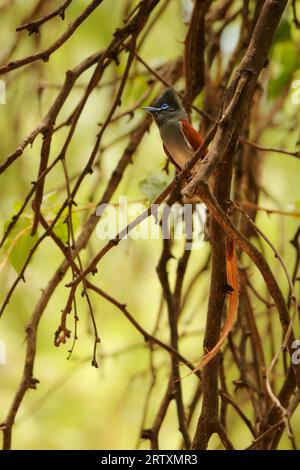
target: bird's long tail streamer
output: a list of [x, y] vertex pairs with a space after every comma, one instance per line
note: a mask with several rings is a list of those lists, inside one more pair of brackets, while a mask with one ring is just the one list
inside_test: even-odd
[[229, 294], [229, 302], [228, 309], [225, 322], [223, 328], [222, 332], [218, 341], [214, 347], [209, 351], [207, 353], [195, 369], [186, 375], [189, 375], [200, 370], [210, 362], [218, 353], [225, 341], [233, 326], [236, 316], [238, 308], [239, 298], [239, 289], [238, 270], [236, 257], [235, 250], [235, 246], [233, 241], [227, 238], [226, 247], [226, 262], [227, 282], [231, 289], [231, 291]]

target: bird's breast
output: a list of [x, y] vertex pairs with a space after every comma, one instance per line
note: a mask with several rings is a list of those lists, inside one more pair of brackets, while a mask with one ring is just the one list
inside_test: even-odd
[[193, 155], [193, 151], [189, 145], [182, 131], [180, 122], [172, 122], [165, 125], [160, 128], [160, 133], [165, 147], [176, 163], [182, 169], [187, 162]]

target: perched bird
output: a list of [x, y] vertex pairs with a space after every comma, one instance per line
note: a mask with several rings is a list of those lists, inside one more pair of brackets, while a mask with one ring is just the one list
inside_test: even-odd
[[[148, 112], [152, 115], [158, 127], [163, 144], [164, 150], [168, 158], [175, 167], [177, 172], [181, 171], [185, 165], [193, 156], [203, 142], [203, 138], [201, 136], [188, 121], [188, 116], [180, 99], [172, 88], [168, 88], [152, 105], [144, 108]], [[232, 328], [236, 315], [238, 307], [238, 292], [239, 288], [238, 271], [236, 259], [234, 243], [228, 239], [226, 243], [226, 267], [229, 299], [227, 315], [221, 335], [215, 346], [205, 355], [195, 371], [202, 369], [217, 354]], [[196, 171], [201, 164], [201, 160], [192, 170], [192, 174]], [[208, 153], [207, 148], [204, 154]]]
[[167, 156], [178, 172], [182, 170], [184, 166], [203, 142], [201, 135], [196, 131], [188, 121], [188, 116], [178, 96], [172, 88], [168, 88], [158, 100], [154, 102], [153, 106], [143, 108], [151, 113], [158, 127], [163, 143], [164, 150]]

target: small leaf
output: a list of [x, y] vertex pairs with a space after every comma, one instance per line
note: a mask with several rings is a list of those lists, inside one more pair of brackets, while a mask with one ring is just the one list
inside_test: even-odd
[[13, 209], [14, 213], [17, 213], [21, 208], [24, 202], [23, 200], [17, 200], [15, 201], [14, 201], [13, 205]]
[[141, 192], [145, 195], [151, 203], [155, 198], [157, 196], [161, 193], [170, 182], [172, 178], [171, 176], [156, 172], [149, 175], [146, 179], [142, 180], [139, 184]]
[[[68, 215], [68, 209], [65, 209], [62, 214], [55, 226], [53, 231], [61, 240], [64, 244], [66, 244], [68, 240], [68, 225], [67, 221]], [[72, 222], [74, 234], [75, 234], [79, 224], [79, 218], [77, 213], [76, 212], [72, 212]]]
[[68, 226], [65, 217], [60, 217], [53, 230], [53, 231], [60, 239], [64, 244], [66, 244], [68, 240]]
[[[23, 265], [26, 260], [30, 250], [34, 245], [38, 238], [38, 234], [32, 237], [31, 234], [32, 220], [26, 217], [21, 217], [18, 221], [10, 233], [8, 238], [4, 246], [4, 250], [7, 252], [9, 261], [16, 271], [19, 273], [22, 269]], [[7, 226], [9, 222], [7, 222], [6, 225]]]

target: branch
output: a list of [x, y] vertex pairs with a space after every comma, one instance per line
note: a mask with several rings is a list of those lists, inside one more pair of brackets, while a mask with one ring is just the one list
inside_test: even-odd
[[48, 15], [44, 17], [39, 20], [33, 22], [29, 22], [16, 28], [16, 31], [19, 32], [25, 29], [28, 30], [29, 35], [31, 35], [35, 33], [39, 33], [39, 30], [40, 26], [54, 18], [58, 16], [63, 20], [65, 19], [65, 12], [73, 0], [65, 0], [65, 2], [57, 9]]
[[[181, 289], [180, 285], [182, 281], [185, 270], [181, 273], [179, 269], [179, 277], [177, 274], [176, 287], [176, 295], [172, 293], [169, 282], [167, 271], [167, 264], [172, 256], [171, 254], [170, 239], [163, 239], [163, 249], [157, 268], [157, 272], [168, 307], [168, 315], [170, 331], [170, 338], [171, 344], [174, 349], [178, 349], [178, 325], [177, 325], [180, 308], [180, 293]], [[180, 380], [179, 363], [176, 357], [172, 357], [172, 366], [170, 379], [172, 384], [173, 384], [176, 403], [179, 427], [183, 437], [185, 449], [189, 450], [191, 443], [190, 438], [188, 433], [183, 402], [182, 389], [182, 385]], [[185, 252], [188, 252], [185, 246]]]
[[259, 75], [266, 63], [267, 55], [271, 46], [276, 29], [288, 0], [267, 0], [261, 12], [252, 36], [246, 53], [239, 66], [231, 83], [225, 93], [225, 99], [223, 111], [213, 143], [207, 156], [203, 159], [202, 164], [191, 181], [186, 187], [183, 192], [186, 197], [192, 197], [201, 181], [207, 181], [223, 158], [233, 134], [239, 127], [248, 108], [251, 97]]
[[190, 111], [190, 107], [194, 99], [201, 91], [205, 83], [205, 64], [204, 60], [205, 48], [205, 15], [208, 11], [212, 0], [195, 0], [193, 11], [185, 41], [184, 65], [185, 69], [186, 91], [184, 101], [185, 106], [188, 112]]
[[300, 158], [300, 151], [290, 151], [286, 149], [282, 148], [278, 148], [270, 147], [263, 146], [255, 142], [253, 142], [243, 137], [240, 137], [239, 140], [242, 144], [250, 146], [260, 151], [269, 152], [280, 153], [298, 158]]
[[73, 88], [74, 84], [79, 76], [98, 61], [101, 55], [101, 52], [97, 52], [83, 61], [70, 71], [67, 71], [65, 81], [53, 104], [44, 118], [33, 131], [28, 134], [19, 145], [14, 153], [10, 155], [0, 167], [0, 175], [16, 160], [22, 155], [26, 147], [34, 142], [37, 136], [47, 131], [50, 126], [54, 124], [57, 116]]
[[[87, 282], [87, 287], [95, 292], [100, 295], [114, 305], [121, 311], [135, 328], [142, 334], [145, 339], [145, 341], [156, 344], [170, 353], [170, 355], [175, 357], [184, 364], [191, 370], [194, 367], [192, 363], [179, 353], [176, 349], [153, 336], [145, 330], [142, 327], [133, 317], [128, 311], [126, 305], [122, 304], [109, 295], [98, 287], [88, 281]], [[199, 378], [201, 378], [201, 374], [197, 374]]]
[[[231, 239], [233, 239], [242, 250], [250, 257], [261, 273], [264, 279], [270, 293], [275, 303], [279, 313], [279, 317], [284, 334], [286, 334], [290, 327], [291, 321], [285, 300], [277, 282], [269, 266], [260, 252], [251, 243], [232, 223], [227, 215], [220, 206], [209, 190], [207, 185], [205, 183], [201, 183], [198, 187], [198, 193], [201, 197], [209, 209], [211, 214]], [[289, 336], [288, 346], [291, 356], [293, 351], [291, 345], [295, 338], [292, 329]], [[294, 370], [297, 382], [300, 384], [300, 367], [296, 365], [292, 365]]]
[[69, 25], [66, 31], [53, 43], [49, 47], [43, 51], [21, 59], [10, 62], [7, 64], [0, 67], [0, 75], [7, 73], [34, 62], [38, 60], [42, 60], [45, 62], [49, 61], [50, 56], [64, 44], [73, 34], [78, 28], [95, 9], [104, 1], [102, 0], [92, 0], [88, 6], [79, 17], [78, 17], [71, 23]]
[[[228, 291], [228, 282], [226, 268], [226, 237], [224, 231], [220, 230], [220, 227], [216, 219], [212, 219], [210, 223], [210, 231], [209, 235], [211, 248], [211, 256], [212, 262], [209, 299], [204, 340], [203, 343], [204, 352], [213, 350], [221, 335], [221, 322], [225, 304], [226, 295]], [[218, 383], [219, 369], [219, 353], [203, 368], [203, 377], [202, 381], [203, 399], [201, 413], [200, 417], [198, 421], [192, 448], [202, 450], [206, 449], [212, 434], [217, 431], [222, 440], [223, 433], [219, 430], [223, 429], [219, 417], [219, 387]], [[236, 139], [233, 139], [225, 156], [222, 167], [218, 169], [215, 177], [214, 190], [216, 199], [224, 206], [230, 194], [234, 150], [236, 143]]]
[[[22, 378], [13, 399], [4, 423], [1, 427], [4, 436], [3, 445], [4, 449], [11, 449], [12, 428], [17, 414], [26, 393], [29, 389], [31, 383], [38, 383], [33, 377], [33, 370], [36, 353], [36, 346], [37, 334], [40, 320], [53, 294], [67, 272], [71, 262], [68, 255], [58, 267], [45, 289], [43, 289], [39, 300], [29, 320], [27, 331], [27, 347]], [[105, 190], [100, 200], [97, 205], [108, 203], [113, 196], [122, 178], [126, 168], [132, 161], [132, 156], [136, 151], [150, 126], [151, 118], [147, 116], [130, 132], [129, 141], [115, 169], [112, 173]], [[86, 222], [81, 233], [76, 242], [76, 248], [79, 252], [86, 247], [91, 236], [97, 225], [99, 218], [94, 212]], [[164, 70], [164, 74], [172, 83], [176, 81], [181, 72], [178, 61], [174, 63], [168, 64]], [[85, 60], [82, 64], [90, 62], [100, 57], [98, 53]], [[52, 229], [54, 225], [50, 224], [45, 233], [49, 234], [53, 233]], [[2, 309], [7, 305], [12, 291], [10, 291]], [[72, 254], [74, 260], [76, 253], [73, 249]], [[170, 353], [174, 352], [168, 346]], [[185, 360], [182, 355], [179, 359]], [[190, 363], [190, 368], [194, 366]]]

